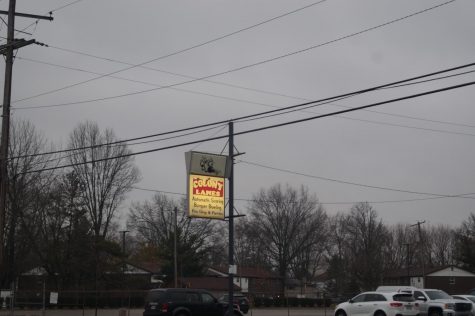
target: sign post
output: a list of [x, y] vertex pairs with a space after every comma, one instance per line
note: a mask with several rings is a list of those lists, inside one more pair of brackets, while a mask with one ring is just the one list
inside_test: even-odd
[[189, 217], [225, 220], [225, 179], [228, 178], [229, 190], [229, 202], [228, 206], [229, 214], [229, 261], [228, 280], [229, 284], [228, 307], [228, 311], [227, 315], [233, 315], [234, 277], [237, 269], [234, 263], [234, 198], [233, 175], [234, 144], [233, 139], [233, 121], [229, 122], [229, 143], [228, 141], [229, 152], [228, 156], [199, 152], [190, 151], [185, 153], [185, 157], [187, 169], [187, 211]]

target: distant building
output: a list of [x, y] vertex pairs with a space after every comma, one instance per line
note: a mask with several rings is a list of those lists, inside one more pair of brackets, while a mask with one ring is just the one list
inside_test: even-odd
[[[229, 290], [228, 284], [228, 280], [227, 278], [212, 276], [204, 276], [202, 277], [190, 277], [178, 278], [178, 287], [185, 288], [201, 289], [205, 289], [210, 292], [215, 296], [218, 297], [224, 294], [227, 294]], [[235, 284], [233, 288], [235, 292], [241, 292], [241, 288]]]
[[383, 279], [383, 285], [391, 285], [412, 286], [420, 288], [431, 288], [443, 290], [450, 294], [460, 294], [467, 293], [474, 287], [475, 281], [475, 273], [468, 271], [456, 266], [451, 265], [447, 266], [427, 269], [406, 269], [396, 270], [386, 274]]
[[[245, 267], [237, 266], [237, 273], [234, 278], [234, 284], [240, 287], [243, 294], [247, 294], [251, 296], [275, 296], [282, 295], [281, 286], [281, 278], [272, 272], [259, 267]], [[223, 267], [208, 268], [206, 275], [228, 278], [227, 268]]]

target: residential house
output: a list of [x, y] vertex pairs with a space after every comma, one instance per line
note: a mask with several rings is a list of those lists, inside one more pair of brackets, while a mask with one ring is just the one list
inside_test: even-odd
[[443, 267], [420, 269], [405, 269], [392, 271], [384, 276], [383, 281], [383, 285], [391, 285], [412, 286], [420, 288], [431, 288], [443, 290], [450, 294], [460, 294], [467, 293], [474, 287], [475, 281], [475, 273], [463, 269], [453, 265], [443, 266]]
[[[236, 275], [234, 277], [234, 284], [240, 287], [242, 293], [249, 296], [270, 297], [270, 296], [275, 297], [283, 294], [281, 290], [281, 278], [272, 272], [259, 267], [244, 267], [238, 266]], [[206, 274], [209, 275], [224, 278], [228, 278], [227, 268], [221, 267], [208, 268]]]

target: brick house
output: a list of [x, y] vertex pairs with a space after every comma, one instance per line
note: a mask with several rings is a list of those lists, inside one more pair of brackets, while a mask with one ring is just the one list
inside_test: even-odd
[[429, 288], [440, 289], [450, 294], [460, 294], [469, 293], [469, 291], [475, 287], [475, 273], [463, 269], [453, 265], [448, 265], [448, 266], [426, 269], [404, 269], [392, 271], [386, 274], [383, 279], [383, 285], [391, 285], [412, 286], [420, 288]]
[[[275, 296], [282, 295], [281, 286], [281, 278], [272, 272], [259, 267], [245, 267], [237, 266], [237, 272], [234, 278], [234, 284], [240, 287], [243, 294], [247, 294], [249, 296]], [[227, 279], [228, 276], [226, 267], [214, 267], [212, 268], [208, 268], [206, 275], [215, 276]]]

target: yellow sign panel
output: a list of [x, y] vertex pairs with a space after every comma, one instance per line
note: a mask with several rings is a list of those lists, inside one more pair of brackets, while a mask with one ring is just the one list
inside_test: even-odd
[[194, 217], [218, 219], [224, 219], [225, 213], [225, 179], [223, 178], [190, 174], [189, 177], [188, 204], [189, 202], [188, 213], [189, 217]]

